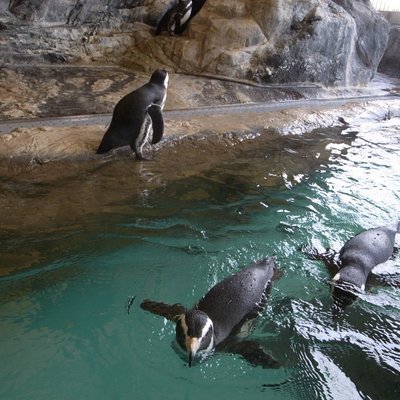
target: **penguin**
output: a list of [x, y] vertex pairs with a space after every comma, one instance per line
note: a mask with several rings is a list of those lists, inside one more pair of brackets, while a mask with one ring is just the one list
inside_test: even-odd
[[144, 145], [147, 141], [151, 130], [153, 131], [152, 140], [152, 144], [156, 144], [162, 139], [164, 128], [164, 121], [162, 111], [166, 100], [169, 77], [168, 71], [161, 69], [157, 69], [152, 75], [149, 82], [125, 96], [116, 104], [110, 125], [103, 138], [95, 154], [102, 154], [119, 147], [130, 145], [133, 154], [134, 152], [138, 160], [145, 160], [142, 151]]
[[253, 365], [260, 365], [265, 368], [279, 368], [279, 363], [270, 356], [266, 354], [260, 344], [254, 341], [246, 340], [239, 341], [238, 333], [243, 326], [256, 318], [266, 305], [267, 295], [271, 288], [271, 282], [279, 277], [279, 272], [276, 268], [275, 255], [254, 262], [241, 271], [224, 279], [209, 290], [193, 308], [187, 309], [181, 304], [172, 305], [146, 300], [141, 303], [141, 308], [176, 322], [176, 340], [181, 349], [187, 354], [189, 367], [191, 367], [197, 354], [208, 353], [214, 350], [240, 354]]
[[[332, 279], [332, 294], [337, 305], [343, 308], [350, 304], [358, 297], [357, 295], [364, 292], [368, 280], [374, 267], [385, 262], [392, 256], [395, 251], [395, 235], [400, 232], [400, 220], [399, 222], [388, 225], [362, 231], [347, 241], [338, 253], [329, 248], [323, 253], [318, 253], [314, 248], [305, 252], [309, 258], [323, 260], [328, 267], [336, 269], [334, 277]], [[378, 281], [385, 282], [384, 278], [377, 276]]]
[[167, 31], [171, 35], [179, 35], [183, 33], [188, 25], [190, 20], [200, 11], [206, 0], [178, 0], [162, 17], [159, 22], [156, 29], [156, 35], [158, 35], [163, 31]]
[[190, 17], [192, 10], [192, 0], [178, 0], [178, 3], [174, 4], [163, 16], [158, 24], [156, 31], [156, 35], [159, 35], [164, 29], [171, 35], [179, 34], [183, 32]]

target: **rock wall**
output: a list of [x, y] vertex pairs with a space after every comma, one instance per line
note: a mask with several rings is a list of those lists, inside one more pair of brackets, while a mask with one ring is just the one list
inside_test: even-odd
[[174, 0], [0, 0], [0, 48], [5, 62], [85, 62], [114, 63], [147, 72], [162, 65], [179, 72], [222, 75], [231, 77], [244, 78], [266, 83], [315, 82], [326, 85], [350, 86], [367, 84], [375, 73], [387, 42], [390, 26], [372, 7], [369, 0], [207, 0], [201, 11], [191, 22], [188, 29], [182, 36], [154, 35], [154, 28], [163, 14]]
[[156, 23], [159, 13], [165, 10], [171, 0], [146, 1], [147, 0], [36, 0], [0, 0], [0, 11], [8, 10], [10, 14], [22, 21], [30, 21], [45, 25], [50, 24], [84, 25], [91, 24], [96, 24], [106, 26], [114, 21], [119, 23], [134, 22], [140, 20], [150, 24]]
[[400, 77], [400, 26], [393, 26], [390, 32], [388, 43], [383, 57], [379, 66], [379, 71], [395, 76]]
[[389, 24], [374, 10], [368, 1], [356, 0], [309, 0], [305, 1], [291, 0], [223, 0], [215, 1], [209, 0], [197, 18], [192, 21], [186, 40], [157, 42], [157, 47], [181, 69], [240, 77], [270, 83], [301, 82], [318, 82], [327, 85], [356, 85], [368, 83], [375, 73], [385, 48], [390, 28]]

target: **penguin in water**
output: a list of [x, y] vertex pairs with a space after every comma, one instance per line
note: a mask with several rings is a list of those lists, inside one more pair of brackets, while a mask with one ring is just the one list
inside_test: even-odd
[[156, 144], [162, 139], [164, 128], [164, 121], [162, 111], [166, 100], [169, 77], [168, 72], [162, 69], [158, 69], [152, 75], [149, 82], [125, 96], [118, 102], [114, 109], [112, 119], [109, 128], [105, 133], [101, 142], [97, 150], [96, 154], [102, 154], [119, 147], [130, 145], [131, 149], [139, 160], [145, 160], [142, 151], [144, 145], [147, 141], [151, 130], [153, 131], [152, 140], [152, 144]]
[[368, 279], [374, 275], [375, 280], [380, 283], [393, 283], [384, 276], [378, 275], [371, 273], [374, 267], [387, 261], [397, 249], [395, 247], [395, 235], [400, 232], [400, 221], [393, 224], [362, 231], [347, 241], [338, 253], [331, 249], [327, 249], [324, 253], [320, 253], [314, 248], [309, 249], [303, 248], [302, 250], [310, 259], [323, 260], [328, 267], [333, 270], [335, 274], [332, 280], [332, 292], [334, 299], [335, 305], [343, 309], [357, 299], [359, 293], [364, 292]]
[[182, 34], [188, 25], [190, 20], [198, 13], [204, 4], [206, 0], [178, 0], [162, 17], [159, 22], [156, 29], [156, 35], [158, 35], [163, 31], [167, 31], [171, 35], [178, 35]]
[[279, 368], [279, 363], [266, 353], [258, 342], [249, 340], [240, 340], [237, 336], [244, 324], [253, 321], [263, 309], [266, 303], [267, 295], [271, 288], [271, 282], [279, 278], [279, 272], [275, 265], [275, 257], [271, 256], [260, 260], [253, 263], [243, 270], [226, 278], [212, 287], [194, 307], [188, 310], [181, 304], [172, 305], [146, 300], [141, 303], [141, 308], [176, 322], [176, 339], [179, 346], [188, 356], [188, 366], [192, 366], [195, 356], [203, 352], [209, 353], [213, 350], [240, 354], [253, 365], [260, 365], [265, 368]]

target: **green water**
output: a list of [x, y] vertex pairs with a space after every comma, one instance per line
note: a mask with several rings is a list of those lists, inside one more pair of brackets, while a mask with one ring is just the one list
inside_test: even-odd
[[[370, 123], [341, 132], [337, 129], [316, 131], [303, 135], [266, 135], [240, 143], [236, 140], [217, 141], [191, 140], [166, 147], [157, 152], [154, 162], [139, 164], [124, 156], [104, 162], [81, 163], [79, 173], [52, 181], [39, 167], [28, 180], [2, 181], [9, 194], [9, 209], [18, 212], [21, 230], [15, 231], [12, 212], [4, 211], [3, 221], [10, 230], [3, 238], [3, 263], [13, 264], [34, 257], [33, 267], [0, 278], [0, 399], [197, 399], [225, 397], [231, 399], [399, 399], [400, 390], [400, 289], [393, 287], [372, 287], [336, 321], [332, 322], [328, 272], [321, 262], [307, 260], [297, 249], [303, 244], [339, 249], [345, 240], [360, 230], [397, 221], [400, 216], [400, 119], [383, 122]], [[236, 355], [216, 353], [189, 369], [186, 362], [174, 351], [174, 324], [139, 309], [140, 301], [146, 298], [191, 306], [215, 283], [256, 259], [274, 253], [284, 275], [274, 286], [266, 309], [252, 334], [281, 365], [279, 369], [271, 370], [253, 367]], [[384, 273], [400, 272], [399, 256], [380, 268]], [[125, 306], [130, 295], [137, 296], [128, 315]]]

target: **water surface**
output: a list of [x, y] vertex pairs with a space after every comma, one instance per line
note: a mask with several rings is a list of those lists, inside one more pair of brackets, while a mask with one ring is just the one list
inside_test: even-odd
[[[27, 173], [4, 176], [1, 181], [2, 222], [0, 297], [0, 399], [198, 399], [223, 397], [237, 399], [398, 399], [400, 391], [400, 289], [393, 287], [372, 287], [336, 321], [332, 320], [329, 284], [330, 274], [320, 262], [307, 260], [297, 249], [304, 244], [339, 249], [346, 240], [360, 230], [397, 221], [400, 216], [400, 119], [391, 119], [346, 129], [317, 130], [301, 136], [264, 134], [251, 140], [228, 136], [223, 139], [188, 139], [157, 151], [154, 162], [138, 163], [123, 155], [105, 160], [40, 166]], [[147, 298], [191, 306], [215, 283], [256, 259], [274, 253], [285, 274], [274, 286], [266, 309], [252, 334], [282, 366], [274, 371], [253, 367], [238, 356], [216, 353], [190, 369], [173, 348], [174, 325], [139, 308], [140, 300]], [[386, 273], [400, 272], [399, 256], [379, 268]], [[125, 306], [130, 295], [137, 296], [128, 316]]]

